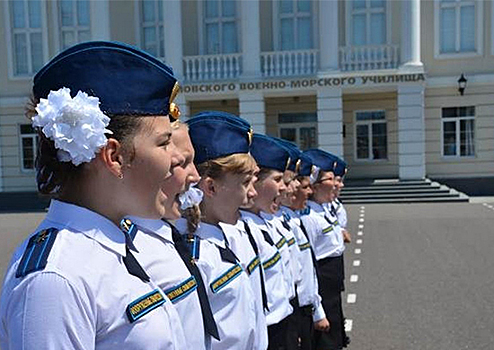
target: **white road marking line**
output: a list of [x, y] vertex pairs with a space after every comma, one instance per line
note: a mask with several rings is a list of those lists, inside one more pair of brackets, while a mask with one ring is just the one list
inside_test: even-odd
[[365, 209], [365, 206], [362, 206], [359, 208], [364, 209]]
[[355, 254], [361, 254], [361, 249], [357, 248], [356, 250], [355, 248]]
[[362, 223], [366, 220], [364, 218], [361, 218], [360, 217], [359, 222], [363, 222]]
[[345, 331], [347, 332], [351, 332], [353, 327], [353, 320], [349, 319], [346, 319], [345, 322]]
[[363, 240], [361, 239], [357, 239], [356, 242], [356, 244], [362, 244], [363, 242]]
[[351, 275], [350, 279], [350, 283], [351, 282], [353, 283], [358, 282], [359, 277], [357, 276], [359, 275]]
[[353, 266], [356, 267], [360, 266], [361, 262], [360, 260], [356, 260], [354, 261], [353, 262]]
[[347, 303], [352, 304], [350, 303], [355, 303], [356, 301], [356, 296], [357, 298], [356, 294], [348, 294], [347, 297]]
[[364, 225], [358, 225], [358, 229], [363, 229], [364, 227]]
[[361, 218], [365, 217], [365, 215], [366, 214], [362, 213], [360, 215]]
[[363, 231], [358, 231], [357, 235], [360, 236], [364, 235], [363, 234]]

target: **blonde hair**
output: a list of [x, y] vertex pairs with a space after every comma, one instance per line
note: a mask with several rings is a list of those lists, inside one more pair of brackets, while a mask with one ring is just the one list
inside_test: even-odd
[[241, 174], [245, 174], [254, 173], [257, 168], [256, 162], [250, 154], [240, 153], [230, 155], [207, 161], [198, 165], [197, 169], [201, 177], [209, 177], [215, 179], [221, 179], [226, 173]]
[[[226, 173], [237, 174], [253, 174], [257, 169], [257, 164], [253, 157], [250, 154], [238, 153], [203, 162], [197, 166], [198, 172], [202, 178], [209, 177], [213, 179], [221, 179]], [[201, 211], [199, 205], [194, 205], [193, 207], [183, 210], [181, 215], [187, 220], [187, 232], [190, 236], [196, 231], [200, 221], [201, 221]]]

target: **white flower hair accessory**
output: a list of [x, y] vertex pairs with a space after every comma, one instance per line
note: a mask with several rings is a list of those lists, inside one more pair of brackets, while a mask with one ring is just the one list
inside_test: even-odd
[[183, 193], [179, 196], [179, 200], [181, 204], [181, 210], [184, 210], [200, 204], [203, 198], [203, 192], [199, 188], [195, 187], [196, 183], [190, 186], [190, 187], [187, 191]]
[[110, 130], [106, 129], [111, 119], [103, 113], [99, 107], [99, 98], [90, 96], [86, 92], [79, 91], [73, 99], [70, 94], [70, 89], [65, 87], [55, 91], [51, 91], [46, 99], [41, 99], [36, 108], [37, 115], [33, 118], [32, 123], [33, 127], [40, 127], [45, 136], [54, 141], [55, 147], [58, 150], [57, 157], [60, 161], [67, 162], [71, 162], [77, 166], [84, 162], [89, 162], [93, 159], [100, 148], [106, 145], [107, 141], [105, 134], [113, 134]]

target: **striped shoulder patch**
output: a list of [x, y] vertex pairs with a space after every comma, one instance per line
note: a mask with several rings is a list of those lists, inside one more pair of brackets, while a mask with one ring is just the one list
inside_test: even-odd
[[285, 243], [286, 245], [287, 241], [285, 237], [283, 237], [276, 243], [276, 247], [279, 249], [281, 249], [284, 245]]
[[158, 307], [165, 303], [166, 301], [162, 293], [157, 289], [156, 289], [151, 292], [140, 297], [132, 302], [127, 306], [126, 313], [129, 320], [132, 323]]
[[196, 277], [192, 276], [178, 285], [174, 287], [168, 289], [164, 291], [165, 293], [172, 303], [175, 303], [184, 298], [190, 294], [197, 289], [197, 283], [195, 278]]
[[30, 273], [37, 271], [42, 270], [46, 267], [48, 257], [50, 253], [59, 230], [54, 228], [50, 228], [41, 231], [31, 237], [28, 243], [20, 262], [16, 271], [16, 278], [24, 277]]
[[266, 270], [274, 266], [281, 258], [281, 256], [279, 252], [276, 252], [271, 258], [264, 262], [263, 263], [263, 268]]
[[310, 214], [310, 210], [311, 210], [309, 206], [308, 206], [304, 209], [299, 211], [299, 213], [301, 216], [308, 215]]
[[293, 237], [287, 241], [288, 245], [288, 246], [292, 246], [295, 242], [295, 238]]
[[322, 233], [325, 234], [333, 231], [333, 226], [329, 226], [325, 228], [322, 230]]
[[306, 243], [299, 245], [300, 252], [301, 251], [303, 251], [310, 248], [311, 247], [310, 242], [306, 242]]
[[260, 265], [260, 260], [259, 256], [257, 256], [248, 264], [247, 269], [248, 274], [251, 275], [254, 270]]
[[213, 293], [216, 293], [222, 289], [241, 274], [243, 271], [242, 267], [241, 267], [238, 263], [235, 265], [220, 276], [211, 283], [210, 286]]

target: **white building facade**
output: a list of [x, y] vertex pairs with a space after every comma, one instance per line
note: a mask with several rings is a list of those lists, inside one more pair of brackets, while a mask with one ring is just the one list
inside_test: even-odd
[[[181, 83], [182, 92], [177, 99], [187, 118], [202, 110], [222, 110], [238, 114], [251, 122], [255, 131], [281, 137], [295, 142], [303, 149], [318, 147], [343, 157], [350, 166], [349, 178], [399, 178], [403, 180], [429, 178], [471, 181], [494, 179], [494, 5], [492, 0], [241, 0], [146, 0], [65, 0], [37, 1], [14, 0], [2, 2], [0, 12], [4, 24], [0, 31], [0, 84], [0, 191], [31, 191], [35, 189], [34, 172], [35, 136], [22, 112], [30, 91], [33, 74], [60, 50], [77, 42], [100, 39], [122, 41], [145, 49], [172, 66]], [[457, 83], [462, 73], [467, 85]]]

